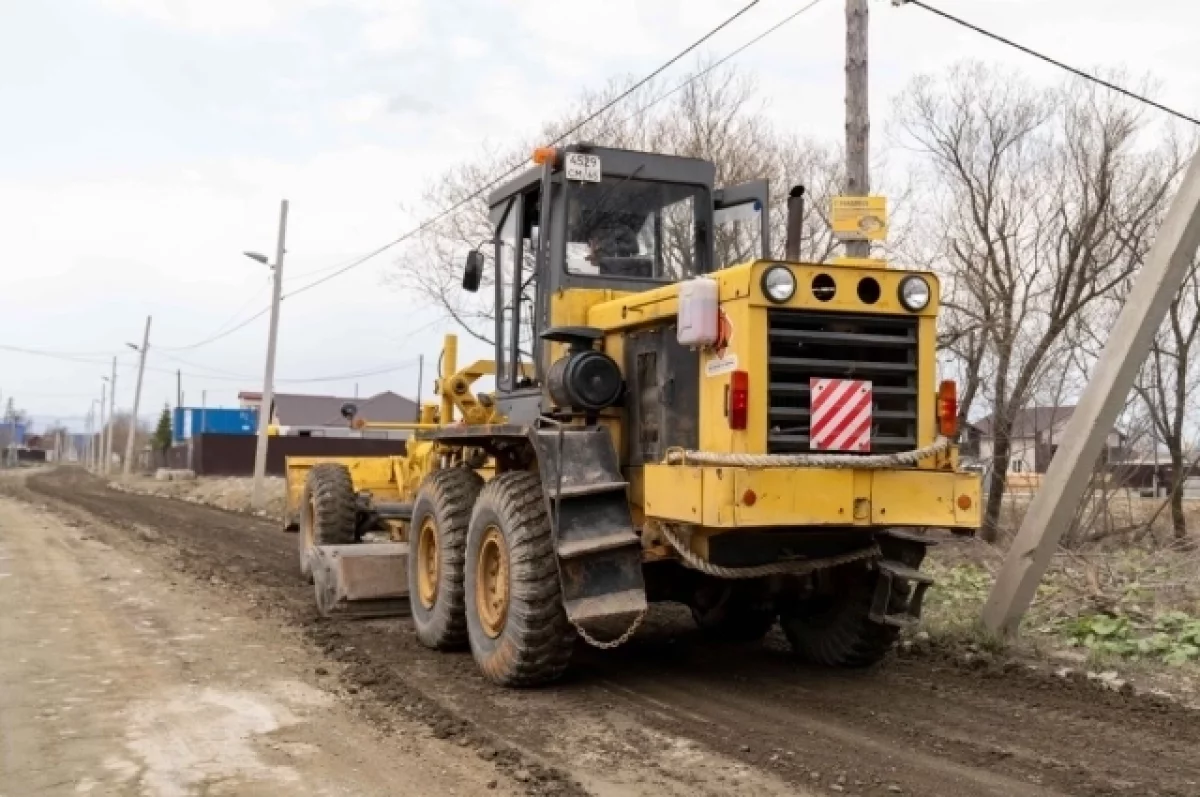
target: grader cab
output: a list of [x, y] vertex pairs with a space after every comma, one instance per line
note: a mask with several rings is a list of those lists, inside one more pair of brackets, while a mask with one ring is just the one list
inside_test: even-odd
[[[499, 684], [528, 686], [553, 680], [566, 669], [577, 636], [605, 648], [630, 638], [654, 600], [685, 603], [704, 632], [726, 640], [755, 641], [779, 622], [797, 655], [831, 666], [868, 666], [886, 654], [901, 627], [917, 618], [930, 579], [919, 571], [932, 528], [970, 534], [979, 526], [978, 476], [957, 469], [955, 386], [935, 381], [936, 276], [861, 260], [828, 266], [770, 259], [765, 181], [714, 191], [715, 166], [702, 160], [580, 145], [536, 152], [535, 166], [491, 194], [492, 247], [468, 256], [463, 289], [476, 290], [490, 280], [496, 307], [495, 358], [458, 371], [451, 338], [437, 386], [441, 406], [426, 406], [405, 456], [385, 459], [289, 461], [289, 507], [300, 533], [302, 567], [314, 569], [320, 608], [327, 614], [391, 612], [406, 599], [420, 641], [439, 650], [469, 646], [484, 675]], [[762, 257], [738, 264], [717, 263], [722, 218], [730, 212], [759, 237]], [[485, 375], [495, 375], [495, 393], [475, 395], [470, 385]], [[390, 542], [366, 542], [380, 529], [390, 530]]]

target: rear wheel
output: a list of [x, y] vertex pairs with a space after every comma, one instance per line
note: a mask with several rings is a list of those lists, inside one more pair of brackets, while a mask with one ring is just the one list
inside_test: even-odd
[[298, 538], [299, 557], [301, 573], [312, 581], [311, 559], [313, 547], [319, 545], [349, 544], [355, 542], [356, 518], [357, 503], [351, 476], [348, 469], [339, 463], [321, 463], [314, 466], [307, 475], [301, 501], [301, 520]]
[[461, 648], [467, 641], [466, 623], [464, 610], [463, 557], [471, 511], [483, 485], [482, 477], [470, 469], [457, 467], [436, 471], [429, 475], [421, 485], [414, 506], [410, 530], [408, 565], [408, 583], [413, 621], [418, 639], [427, 647], [443, 650]]
[[[874, 622], [869, 617], [875, 588], [879, 577], [876, 572], [860, 565], [837, 568], [830, 574], [831, 588], [827, 594], [821, 594], [783, 608], [781, 612], [781, 626], [794, 652], [802, 659], [825, 666], [849, 668], [867, 667], [880, 661], [891, 649], [900, 631], [898, 627]], [[907, 587], [893, 586], [890, 608], [904, 604], [907, 599]]]
[[533, 686], [559, 679], [569, 662], [575, 636], [563, 609], [556, 555], [540, 477], [529, 472], [512, 472], [499, 475], [482, 489], [471, 518], [466, 551], [466, 585], [467, 623], [472, 654], [484, 675], [491, 681], [506, 686]]

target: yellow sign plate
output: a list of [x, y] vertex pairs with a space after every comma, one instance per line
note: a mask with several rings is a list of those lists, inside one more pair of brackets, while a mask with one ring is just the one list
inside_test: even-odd
[[870, 197], [834, 197], [832, 201], [832, 229], [834, 236], [843, 241], [881, 241], [886, 239], [888, 225], [886, 197], [874, 196]]

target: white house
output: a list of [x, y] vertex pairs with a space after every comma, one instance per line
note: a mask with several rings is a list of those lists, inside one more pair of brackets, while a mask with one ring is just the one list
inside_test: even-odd
[[[1009, 472], [1045, 473], [1060, 442], [1067, 423], [1075, 411], [1075, 406], [1033, 407], [1020, 410], [1016, 413], [1011, 434], [1011, 455]], [[993, 418], [989, 417], [972, 423], [979, 433], [979, 456], [984, 463], [991, 459], [994, 449]], [[1119, 430], [1114, 429], [1109, 434], [1106, 446], [1112, 458], [1124, 449], [1125, 437]]]

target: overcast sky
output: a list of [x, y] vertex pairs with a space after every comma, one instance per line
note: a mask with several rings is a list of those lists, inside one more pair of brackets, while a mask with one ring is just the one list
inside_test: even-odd
[[[745, 3], [737, 0], [341, 0], [0, 0], [0, 345], [55, 351], [72, 360], [0, 350], [0, 392], [44, 422], [60, 417], [79, 427], [113, 354], [119, 352], [118, 405], [131, 406], [136, 356], [124, 343], [139, 341], [146, 314], [154, 317], [142, 415], [152, 415], [175, 396], [175, 369], [182, 369], [185, 404], [234, 405], [239, 389], [260, 389], [267, 325], [266, 316], [208, 346], [170, 351], [206, 339], [266, 306], [269, 299], [268, 269], [241, 256], [245, 248], [273, 254], [280, 197], [292, 200], [284, 291], [386, 243], [434, 209], [420, 205], [421, 186], [455, 161], [533, 132], [583, 89], [599, 87], [616, 74], [645, 74]], [[392, 261], [385, 256], [282, 305], [277, 389], [365, 396], [389, 388], [411, 396], [416, 382], [415, 356], [435, 359], [445, 325], [433, 309], [383, 284]], [[1083, 67], [1120, 66], [1161, 79], [1159, 99], [1193, 115], [1200, 113], [1200, 62], [1195, 53], [1200, 5], [1188, 0], [933, 0], [972, 21]], [[803, 133], [836, 140], [842, 129], [842, 1], [826, 0], [738, 58], [736, 64], [757, 75], [775, 121]], [[871, 0], [872, 111], [877, 143], [882, 145], [890, 98], [912, 77], [968, 56], [1018, 66], [1036, 81], [1059, 81], [1061, 72], [917, 9]], [[720, 58], [800, 6], [796, 0], [763, 0], [703, 48], [706, 55]], [[374, 375], [315, 383], [283, 381], [359, 373]]]

